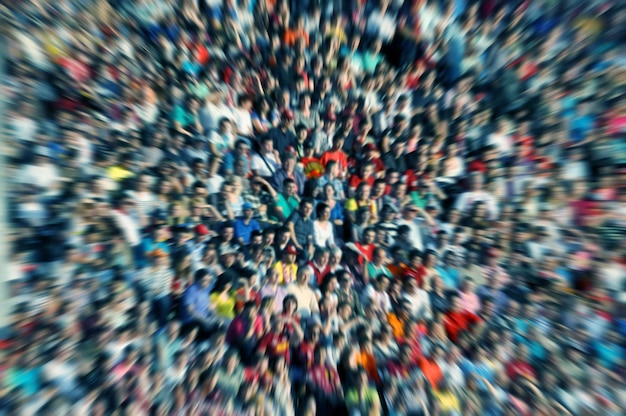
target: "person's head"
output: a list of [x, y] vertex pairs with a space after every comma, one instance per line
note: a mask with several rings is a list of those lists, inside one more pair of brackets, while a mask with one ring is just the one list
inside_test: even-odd
[[345, 140], [345, 139], [344, 135], [338, 133], [334, 135], [333, 142], [333, 150], [341, 150], [343, 147]]
[[194, 275], [194, 280], [201, 288], [205, 289], [209, 286], [211, 278], [209, 273], [207, 269], [202, 268], [202, 269], [197, 270], [195, 274]]
[[287, 264], [293, 264], [296, 262], [297, 258], [297, 251], [296, 247], [290, 244], [284, 249], [283, 254], [283, 262]]
[[296, 195], [297, 191], [297, 186], [295, 180], [294, 180], [290, 178], [286, 178], [283, 182], [283, 193], [288, 196], [292, 196]]
[[370, 185], [365, 182], [361, 182], [358, 186], [356, 192], [356, 199], [360, 201], [364, 201], [369, 199], [370, 197], [371, 188]]
[[249, 203], [244, 203], [242, 207], [243, 215], [246, 220], [252, 219], [252, 218], [254, 214], [254, 210], [251, 204]]
[[387, 254], [386, 249], [385, 249], [381, 247], [377, 247], [374, 251], [373, 256], [373, 262], [376, 264], [383, 264], [386, 262], [387, 258]]
[[283, 313], [290, 315], [296, 312], [298, 305], [297, 300], [294, 295], [290, 295], [292, 294], [286, 296], [283, 300]]
[[316, 207], [316, 215], [319, 220], [324, 221], [328, 221], [330, 218], [330, 212], [331, 212], [330, 208], [326, 203], [320, 202]]
[[311, 218], [310, 217], [313, 211], [313, 202], [311, 199], [307, 198], [303, 198], [300, 203], [299, 208], [300, 215], [305, 219]]
[[339, 172], [339, 167], [336, 161], [329, 161], [326, 166], [325, 171], [328, 176], [332, 179], [337, 177]]
[[298, 269], [297, 274], [297, 282], [298, 284], [303, 286], [308, 284], [313, 273], [313, 271], [311, 267], [307, 265]]
[[296, 155], [291, 152], [285, 152], [282, 162], [283, 165], [283, 169], [289, 174], [293, 173], [294, 169], [295, 169], [297, 160]]
[[323, 247], [316, 247], [314, 257], [317, 264], [323, 267], [327, 264], [328, 264], [329, 258], [330, 257], [329, 250]]
[[384, 195], [386, 191], [386, 184], [385, 179], [379, 178], [374, 183], [372, 194], [373, 199], [378, 199], [384, 196]]

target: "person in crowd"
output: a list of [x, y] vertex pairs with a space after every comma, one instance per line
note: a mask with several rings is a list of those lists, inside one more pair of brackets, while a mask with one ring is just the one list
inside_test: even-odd
[[0, 6], [2, 94], [7, 130], [4, 152], [7, 258], [6, 289], [0, 302], [9, 316], [0, 335], [0, 414], [274, 415], [319, 414], [377, 415], [454, 414], [620, 415], [626, 413], [624, 358], [626, 326], [625, 113], [623, 48], [626, 24], [625, 2], [596, 1], [581, 7], [575, 2], [422, 1], [330, 2], [255, 0], [155, 2], [5, 2]]

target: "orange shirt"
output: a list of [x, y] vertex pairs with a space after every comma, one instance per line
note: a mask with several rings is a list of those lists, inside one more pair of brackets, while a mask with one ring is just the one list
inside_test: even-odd
[[298, 38], [303, 38], [307, 47], [309, 44], [309, 37], [305, 30], [287, 29], [284, 35], [284, 42], [289, 46], [293, 46]]
[[390, 313], [388, 316], [388, 322], [392, 329], [394, 336], [397, 341], [404, 339], [404, 335], [405, 323], [401, 320], [399, 318], [395, 313]]
[[380, 378], [378, 372], [376, 361], [373, 355], [366, 351], [361, 350], [357, 355], [357, 363], [365, 368], [371, 380], [375, 380], [376, 384], [380, 383]]
[[441, 369], [435, 361], [424, 358], [422, 358], [419, 363], [420, 368], [428, 381], [432, 387], [436, 389], [443, 377]]

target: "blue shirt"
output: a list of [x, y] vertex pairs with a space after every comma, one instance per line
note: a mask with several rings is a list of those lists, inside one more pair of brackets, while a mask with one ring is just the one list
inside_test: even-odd
[[439, 272], [444, 285], [447, 288], [458, 290], [459, 288], [459, 272], [457, 269], [445, 267], [436, 268]]
[[244, 219], [239, 219], [235, 221], [234, 228], [234, 233], [235, 239], [239, 239], [239, 238], [243, 239], [244, 244], [249, 244], [252, 232], [260, 229], [260, 225], [256, 220], [252, 219], [250, 221], [247, 225]]
[[210, 287], [203, 288], [197, 283], [192, 285], [185, 291], [183, 299], [183, 309], [182, 314], [186, 323], [196, 319], [188, 312], [189, 306], [192, 306], [197, 315], [205, 318], [209, 317]]

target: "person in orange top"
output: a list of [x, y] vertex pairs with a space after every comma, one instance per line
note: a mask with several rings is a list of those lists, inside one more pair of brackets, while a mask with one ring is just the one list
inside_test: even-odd
[[336, 161], [339, 167], [340, 172], [346, 172], [348, 165], [348, 158], [346, 154], [342, 149], [344, 144], [344, 137], [339, 134], [335, 134], [333, 141], [333, 145], [332, 149], [327, 151], [323, 153], [320, 160], [323, 166], [325, 167], [329, 161]]
[[360, 350], [357, 354], [357, 364], [362, 366], [367, 372], [370, 379], [374, 381], [378, 386], [381, 382], [378, 370], [376, 360], [374, 356], [374, 351], [372, 342], [371, 338], [367, 337], [361, 341], [361, 346]]
[[443, 360], [444, 352], [442, 347], [436, 344], [429, 358], [424, 356], [419, 360], [419, 366], [423, 374], [426, 379], [430, 384], [432, 388], [436, 389], [439, 384], [443, 378], [442, 368], [436, 363]]
[[410, 304], [408, 300], [403, 299], [399, 305], [397, 312], [389, 314], [387, 320], [392, 329], [396, 341], [401, 342], [405, 337], [405, 330], [411, 321], [410, 314]]
[[303, 38], [307, 47], [308, 47], [309, 43], [309, 36], [304, 27], [304, 17], [301, 16], [297, 19], [295, 28], [285, 30], [284, 39], [283, 37], [284, 43], [288, 46], [294, 46], [298, 38]]
[[409, 267], [404, 263], [405, 252], [403, 247], [399, 246], [394, 246], [391, 250], [391, 254], [393, 262], [387, 265], [387, 268], [390, 272], [394, 278], [403, 278]]

